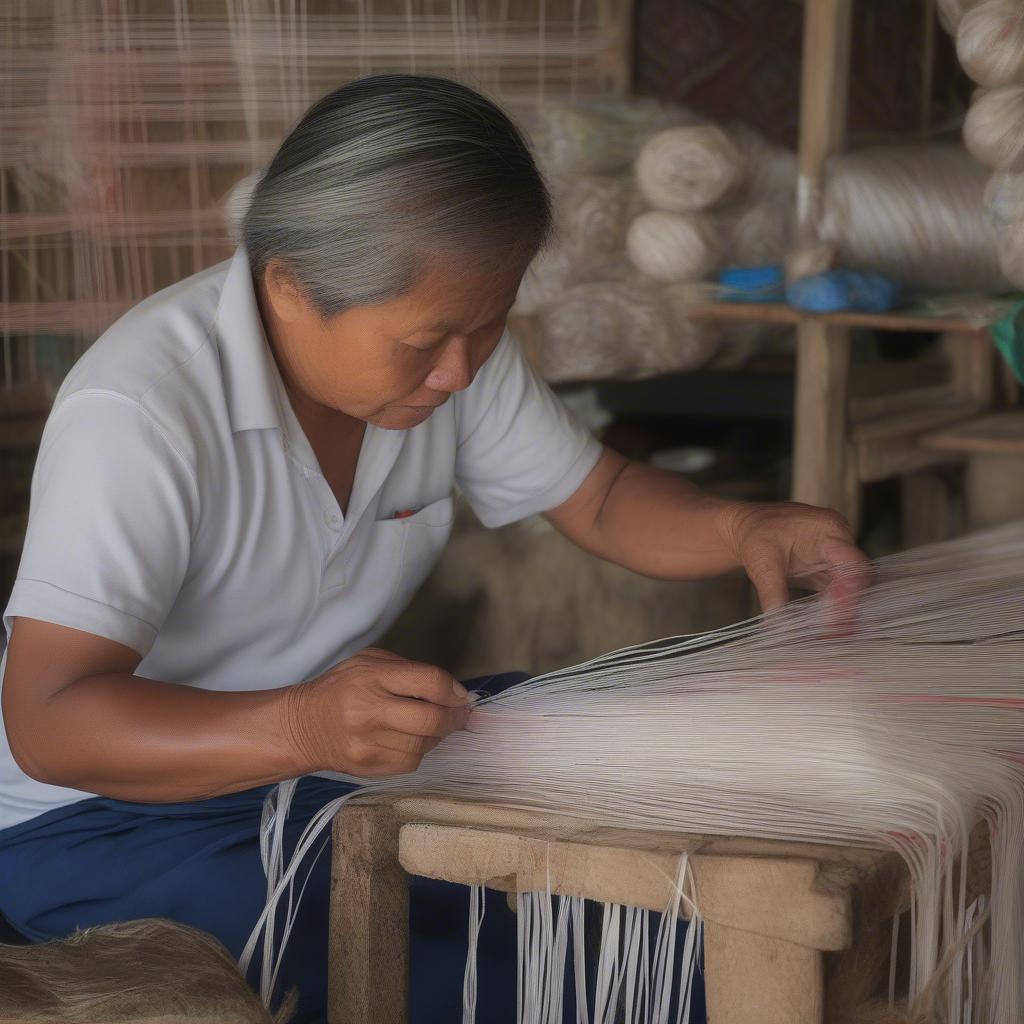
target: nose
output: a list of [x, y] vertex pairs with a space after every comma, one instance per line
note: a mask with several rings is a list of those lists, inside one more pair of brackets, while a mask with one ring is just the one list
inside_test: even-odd
[[453, 393], [465, 390], [471, 384], [473, 377], [470, 354], [469, 339], [464, 336], [454, 336], [449, 339], [438, 361], [428, 375], [425, 382], [428, 387], [439, 392]]

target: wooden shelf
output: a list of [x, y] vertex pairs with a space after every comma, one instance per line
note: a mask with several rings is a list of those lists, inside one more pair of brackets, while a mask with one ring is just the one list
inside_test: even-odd
[[992, 454], [1024, 455], [1024, 411], [1008, 411], [978, 417], [928, 434], [921, 438], [921, 445], [928, 449], [952, 453], [975, 454], [979, 453]]
[[911, 308], [884, 313], [843, 312], [826, 314], [805, 313], [784, 303], [715, 302], [698, 304], [692, 307], [689, 314], [695, 319], [786, 324], [796, 326], [809, 321], [831, 326], [858, 327], [903, 332], [974, 333], [985, 331], [995, 322], [995, 317], [938, 316], [928, 312]]

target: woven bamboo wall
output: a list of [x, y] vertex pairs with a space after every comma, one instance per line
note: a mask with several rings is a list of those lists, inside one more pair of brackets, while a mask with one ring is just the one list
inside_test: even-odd
[[298, 0], [290, 5], [264, 0], [60, 0], [34, 5], [18, 1], [0, 13], [0, 133], [4, 139], [0, 171], [0, 382], [8, 389], [58, 380], [69, 362], [122, 311], [154, 291], [225, 257], [231, 249], [221, 203], [233, 183], [266, 161], [289, 125], [312, 100], [351, 78], [388, 70], [453, 75], [517, 107], [551, 95], [591, 96], [625, 92], [629, 78], [629, 0]]

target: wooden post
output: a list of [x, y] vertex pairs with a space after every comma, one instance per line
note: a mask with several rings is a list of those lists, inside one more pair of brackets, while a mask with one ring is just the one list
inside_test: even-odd
[[817, 321], [804, 320], [798, 328], [792, 496], [794, 500], [834, 508], [854, 520], [856, 509], [850, 509], [857, 484], [848, 479], [846, 462], [848, 455], [847, 397], [850, 354], [848, 329], [827, 326]]
[[845, 138], [852, 0], [806, 0], [803, 39], [797, 215], [801, 241], [816, 241], [820, 209], [822, 177], [826, 160], [841, 149]]
[[737, 929], [708, 923], [704, 935], [705, 983], [708, 1024], [822, 1024], [824, 1009], [824, 973], [822, 952], [779, 939]]
[[[856, 480], [851, 480], [847, 465], [847, 398], [851, 331], [804, 318], [797, 327], [797, 370], [792, 492], [794, 500], [835, 508], [851, 519], [857, 519]], [[823, 173], [827, 159], [842, 148], [845, 135], [849, 63], [851, 0], [807, 0], [805, 7], [797, 210], [798, 230], [801, 244], [816, 242], [822, 198]]]
[[399, 822], [392, 807], [351, 804], [343, 808], [334, 822], [330, 926], [328, 1024], [406, 1024], [408, 1014], [409, 959], [408, 878], [398, 861]]

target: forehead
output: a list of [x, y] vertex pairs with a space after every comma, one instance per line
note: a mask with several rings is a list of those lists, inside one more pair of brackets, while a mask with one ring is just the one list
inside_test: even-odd
[[413, 329], [437, 327], [465, 330], [478, 326], [506, 312], [515, 297], [523, 271], [520, 266], [486, 273], [470, 272], [446, 264], [432, 264], [408, 292], [384, 305], [389, 317]]

